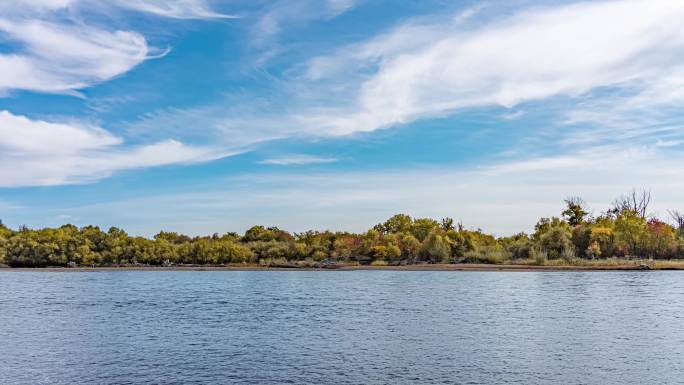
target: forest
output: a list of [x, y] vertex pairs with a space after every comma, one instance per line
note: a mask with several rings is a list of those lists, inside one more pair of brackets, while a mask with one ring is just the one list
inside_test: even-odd
[[388, 265], [474, 263], [525, 263], [538, 265], [614, 259], [646, 259], [661, 260], [684, 259], [684, 215], [676, 210], [668, 211], [668, 219], [660, 219], [649, 212], [650, 192], [634, 191], [615, 200], [611, 207], [595, 216], [580, 197], [571, 197], [565, 200], [565, 209], [556, 217], [540, 218], [531, 234], [524, 233], [503, 237], [496, 237], [479, 230], [468, 229], [448, 217], [439, 220], [428, 218], [413, 218], [404, 214], [395, 215], [363, 233], [320, 231], [290, 233], [275, 227], [253, 226], [243, 234], [231, 233], [192, 237], [172, 232], [161, 231], [152, 238], [131, 236], [115, 226], [105, 231], [95, 226], [77, 227], [69, 224], [56, 228], [30, 229], [24, 226], [14, 230], [0, 223], [0, 264], [12, 267], [80, 266], [181, 265], [220, 265], [247, 264], [280, 267], [320, 267], [321, 263], [332, 264]]

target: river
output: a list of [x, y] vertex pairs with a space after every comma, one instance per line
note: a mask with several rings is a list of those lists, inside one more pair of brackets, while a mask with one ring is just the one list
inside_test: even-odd
[[450, 272], [428, 271], [133, 271], [77, 272], [1, 271], [0, 276], [0, 383], [7, 384], [299, 384], [684, 384], [684, 272]]

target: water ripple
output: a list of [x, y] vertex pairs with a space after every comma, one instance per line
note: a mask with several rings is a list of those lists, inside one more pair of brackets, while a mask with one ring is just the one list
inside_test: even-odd
[[0, 272], [0, 383], [8, 384], [324, 384], [684, 384], [684, 275], [677, 272], [527, 272], [395, 272], [389, 271], [313, 272], [303, 271], [263, 272], [89, 272]]

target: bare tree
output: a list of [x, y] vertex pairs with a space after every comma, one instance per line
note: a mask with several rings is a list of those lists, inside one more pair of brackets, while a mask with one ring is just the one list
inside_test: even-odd
[[668, 210], [668, 212], [670, 216], [675, 222], [675, 224], [681, 234], [684, 234], [684, 214], [676, 210]]
[[648, 213], [648, 207], [651, 201], [651, 192], [643, 189], [640, 192], [635, 189], [630, 194], [621, 196], [614, 201], [612, 207], [609, 211], [610, 214], [617, 215], [626, 211], [630, 211], [643, 218], [647, 217]]
[[454, 221], [453, 219], [449, 217], [446, 217], [441, 220], [442, 229], [446, 231], [454, 230]]

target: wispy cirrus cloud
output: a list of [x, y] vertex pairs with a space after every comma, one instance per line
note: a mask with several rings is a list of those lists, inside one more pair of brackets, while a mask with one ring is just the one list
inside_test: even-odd
[[129, 71], [146, 59], [149, 49], [144, 37], [138, 33], [125, 31], [110, 32], [98, 28], [81, 25], [49, 22], [40, 20], [9, 20], [0, 17], [0, 29], [9, 40], [20, 45], [21, 49], [13, 53], [0, 54], [0, 92], [18, 89], [45, 92], [71, 92], [114, 77]]
[[253, 41], [256, 46], [263, 47], [273, 42], [274, 38], [285, 29], [307, 23], [317, 19], [332, 19], [354, 8], [362, 0], [277, 0], [269, 5], [267, 10], [259, 16], [252, 30]]
[[0, 95], [13, 90], [24, 90], [54, 93], [74, 93], [78, 90], [113, 78], [128, 72], [147, 59], [163, 52], [149, 46], [144, 36], [139, 32], [115, 29], [96, 23], [84, 23], [81, 12], [108, 14], [109, 9], [118, 8], [172, 18], [223, 18], [232, 16], [213, 12], [203, 0], [177, 0], [161, 1], [117, 0], [105, 3], [88, 0], [20, 0], [16, 2], [0, 4], [0, 44], [6, 43], [9, 48], [0, 53]]
[[238, 16], [227, 14], [217, 12], [213, 10], [208, 2], [204, 0], [113, 0], [112, 5], [137, 11], [151, 13], [159, 16], [183, 19], [208, 19], [215, 18], [224, 19], [237, 18]]
[[681, 145], [684, 144], [684, 140], [658, 140], [655, 145], [657, 147], [676, 147]]
[[9, 187], [82, 183], [92, 182], [108, 176], [117, 171], [181, 163], [192, 163], [219, 158], [230, 154], [222, 150], [208, 147], [188, 146], [174, 140], [166, 140], [144, 145], [124, 146], [124, 140], [95, 125], [78, 122], [52, 122], [40, 120], [32, 120], [24, 116], [18, 116], [6, 111], [0, 111], [0, 163], [7, 166], [0, 168], [0, 187]]
[[[194, 143], [209, 143], [227, 153], [243, 151], [266, 141], [295, 137], [338, 136], [377, 130], [423, 119], [442, 117], [469, 109], [492, 106], [510, 108], [560, 97], [568, 103], [548, 126], [559, 133], [557, 141], [548, 145], [602, 145], [609, 139], [614, 142], [635, 141], [674, 143], [681, 139], [681, 119], [671, 112], [684, 104], [681, 91], [684, 85], [684, 3], [672, 0], [639, 1], [635, 0], [614, 0], [525, 8], [497, 17], [478, 17], [495, 9], [475, 7], [452, 14], [406, 20], [383, 33], [355, 43], [337, 47], [277, 74], [268, 74], [273, 92], [246, 91], [243, 104], [236, 106], [230, 96], [209, 106], [162, 108], [129, 123], [127, 133], [157, 144], [171, 137]], [[70, 92], [124, 74], [149, 57], [151, 49], [141, 33], [81, 25], [68, 18], [55, 22], [53, 12], [77, 10], [85, 4], [140, 11], [173, 18], [213, 18], [217, 14], [206, 1], [151, 1], [118, 0], [108, 5], [95, 5], [87, 0], [22, 0], [33, 7], [33, 18], [15, 17], [3, 20], [8, 37], [26, 49], [0, 54], [0, 90], [26, 89], [50, 92]], [[337, 16], [356, 7], [355, 1], [301, 2], [276, 2], [254, 22], [254, 35], [271, 44], [283, 26]], [[42, 32], [29, 39], [24, 32], [32, 28]], [[46, 57], [57, 57], [55, 65], [46, 66]], [[91, 50], [110, 60], [94, 60]], [[622, 23], [611, 23], [618, 16]], [[89, 47], [73, 51], [70, 47]], [[188, 130], [199, 125], [203, 130]]]
[[[512, 17], [496, 20], [481, 26], [462, 28], [454, 19], [438, 22], [408, 23], [372, 40], [342, 48], [332, 55], [313, 58], [304, 74], [311, 80], [334, 82], [350, 76], [358, 80], [358, 88], [349, 94], [348, 105], [326, 123], [313, 115], [310, 120], [332, 132], [341, 133], [372, 130], [419, 119], [443, 115], [462, 109], [483, 106], [512, 107], [524, 102], [540, 100], [560, 95], [579, 97], [602, 87], [630, 87], [634, 93], [628, 102], [640, 105], [647, 101], [652, 105], [681, 101], [682, 70], [684, 66], [684, 27], [679, 21], [684, 15], [684, 3], [668, 0], [658, 0], [651, 2], [621, 0], [617, 1], [587, 2], [521, 11]], [[610, 22], [616, 15], [620, 17], [620, 25]], [[324, 113], [329, 117], [334, 110]]]
[[[251, 142], [297, 136], [339, 136], [391, 127], [424, 119], [439, 118], [470, 109], [486, 107], [512, 108], [527, 103], [541, 103], [558, 97], [567, 101], [548, 125], [559, 133], [558, 144], [581, 144], [600, 145], [605, 141], [636, 140], [653, 142], [682, 128], [682, 121], [672, 111], [684, 104], [684, 23], [684, 3], [671, 0], [655, 0], [647, 3], [635, 0], [610, 0], [521, 8], [501, 17], [490, 17], [495, 7], [473, 7], [450, 15], [410, 19], [385, 32], [366, 40], [336, 48], [326, 54], [312, 57], [303, 65], [295, 65], [274, 83], [273, 98], [286, 107], [275, 109], [260, 96], [252, 106], [236, 113], [225, 100], [204, 108], [204, 119], [210, 126], [228, 128], [208, 131], [222, 140], [241, 140], [242, 135], [232, 135], [242, 127], [248, 127]], [[144, 123], [153, 132], [155, 121], [147, 116]], [[181, 116], [194, 108], [170, 114]], [[619, 25], [612, 22], [617, 14], [621, 18]], [[174, 120], [165, 113], [164, 120]]]
[[333, 157], [325, 157], [302, 154], [295, 154], [291, 155], [266, 159], [259, 162], [261, 164], [269, 165], [288, 166], [293, 165], [298, 166], [303, 165], [320, 164], [333, 163], [338, 161], [338, 159]]
[[[7, 96], [14, 90], [78, 95], [80, 90], [127, 73], [155, 54], [155, 48], [149, 46], [145, 37], [139, 32], [114, 28], [93, 15], [116, 17], [109, 12], [115, 9], [139, 12], [175, 19], [226, 18], [231, 16], [212, 11], [207, 2], [200, 0], [116, 0], [108, 2], [85, 0], [20, 0], [0, 3], [0, 43], [3, 49], [0, 53], [0, 96]], [[96, 125], [81, 122], [76, 118], [63, 118], [63, 122], [37, 120], [0, 110], [0, 160], [5, 166], [0, 171], [0, 187], [51, 185], [92, 182], [108, 176], [117, 171], [181, 163], [204, 161], [230, 155], [231, 151], [205, 146], [189, 146], [168, 137], [134, 145]], [[126, 97], [108, 98], [110, 104]], [[95, 108], [107, 108], [106, 104], [97, 104]]]
[[6, 13], [11, 13], [15, 15], [31, 15], [37, 11], [41, 12], [63, 10], [79, 11], [86, 9], [91, 11], [96, 10], [104, 10], [114, 8], [120, 8], [153, 14], [159, 16], [183, 19], [220, 18], [234, 18], [235, 16], [214, 11], [207, 0], [112, 0], [105, 2], [94, 0], [15, 0], [10, 3], [0, 4], [0, 10]]

